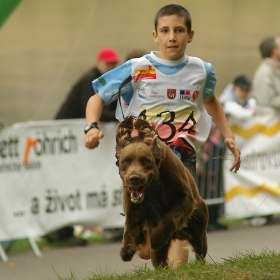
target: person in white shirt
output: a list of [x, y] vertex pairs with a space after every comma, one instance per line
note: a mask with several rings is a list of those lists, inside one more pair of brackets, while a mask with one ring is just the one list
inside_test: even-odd
[[231, 116], [239, 120], [245, 119], [251, 117], [255, 112], [257, 107], [257, 103], [256, 99], [251, 96], [251, 89], [252, 87], [250, 79], [245, 75], [240, 75], [235, 77], [232, 83], [229, 84], [224, 90], [219, 98], [220, 101], [223, 107], [224, 111], [227, 116]]

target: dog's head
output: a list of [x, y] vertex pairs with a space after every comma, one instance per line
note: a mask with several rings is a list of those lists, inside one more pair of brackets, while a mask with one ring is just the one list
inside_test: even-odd
[[152, 126], [146, 121], [140, 118], [137, 118], [130, 116], [123, 121], [119, 126], [117, 132], [117, 138], [116, 155], [117, 161], [116, 163], [119, 168], [119, 174], [123, 181], [124, 186], [130, 194], [130, 198], [132, 202], [137, 204], [142, 202], [144, 200], [145, 192], [149, 187], [153, 181], [158, 179], [159, 166], [163, 158], [163, 154], [160, 141], [157, 137], [156, 133]]

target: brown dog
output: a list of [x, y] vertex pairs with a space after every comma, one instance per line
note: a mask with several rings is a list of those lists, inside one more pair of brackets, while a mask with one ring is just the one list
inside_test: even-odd
[[[125, 216], [125, 229], [123, 237], [123, 246], [120, 253], [123, 261], [130, 261], [140, 246], [149, 246], [151, 260], [154, 266], [168, 266], [167, 258], [171, 240], [175, 239], [186, 240], [191, 244], [196, 255], [196, 259], [204, 260], [207, 252], [207, 239], [206, 235], [208, 219], [207, 207], [203, 200], [200, 196], [195, 181], [187, 169], [176, 155], [172, 152], [170, 148], [158, 138], [156, 132], [146, 120], [129, 116], [119, 126], [117, 132], [116, 158], [120, 176], [123, 182], [123, 204]], [[134, 131], [138, 134], [133, 136]]]

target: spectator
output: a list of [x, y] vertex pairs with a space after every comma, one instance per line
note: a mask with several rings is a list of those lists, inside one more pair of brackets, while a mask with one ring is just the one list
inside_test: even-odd
[[[251, 82], [245, 75], [240, 75], [235, 78], [232, 84], [228, 85], [220, 97], [220, 102], [222, 103], [226, 116], [233, 116], [235, 119], [240, 120], [245, 119], [251, 117], [254, 113], [257, 107], [257, 103], [256, 99], [251, 96], [250, 92], [252, 87]], [[245, 222], [255, 226], [260, 226], [265, 224], [269, 224], [273, 222], [273, 215], [266, 215], [268, 216], [252, 217], [247, 218]]]
[[234, 79], [233, 83], [229, 84], [225, 89], [219, 98], [224, 110], [226, 115], [236, 117], [234, 118], [241, 119], [251, 117], [254, 113], [257, 107], [257, 103], [255, 99], [250, 95], [251, 87], [251, 81], [247, 76], [243, 75], [239, 75]]
[[[253, 78], [253, 94], [257, 101], [260, 106], [268, 106], [278, 111], [279, 113], [280, 105], [280, 37], [272, 36], [266, 38], [261, 41], [259, 48], [261, 55], [263, 60], [255, 72]], [[270, 224], [273, 223], [273, 215], [266, 215], [268, 216], [256, 217], [251, 220], [251, 224], [256, 225]]]
[[[85, 109], [89, 98], [94, 95], [94, 91], [92, 87], [92, 81], [100, 76], [116, 67], [119, 61], [117, 53], [112, 49], [107, 48], [100, 51], [97, 56], [95, 66], [90, 70], [83, 75], [75, 84], [67, 96], [64, 102], [56, 114], [55, 119], [66, 119], [85, 118]], [[116, 102], [106, 106], [103, 110], [101, 120], [106, 122], [107, 121], [115, 120], [115, 114]]]
[[275, 109], [280, 109], [280, 37], [268, 37], [263, 40], [260, 45], [260, 49], [261, 55], [263, 59], [256, 71], [253, 78], [253, 95], [257, 100], [259, 105], [264, 105], [269, 106]]
[[[197, 179], [201, 190], [206, 189], [205, 194], [201, 194], [206, 198], [211, 198], [220, 196], [224, 190], [223, 186], [224, 182], [223, 177], [223, 161], [225, 150], [225, 148], [221, 134], [217, 127], [213, 126], [208, 139], [201, 149], [200, 156], [201, 167], [199, 170]], [[257, 103], [255, 99], [251, 97], [250, 93], [251, 89], [251, 80], [245, 75], [237, 75], [234, 79], [224, 90], [219, 99], [227, 116], [232, 116], [237, 119], [241, 120], [252, 116], [257, 108]], [[208, 205], [209, 215], [208, 231], [222, 230], [226, 230], [227, 226], [222, 225], [219, 223], [219, 219], [224, 212], [224, 204], [216, 204], [212, 205]]]
[[[100, 76], [116, 67], [119, 60], [117, 53], [113, 49], [105, 48], [98, 53], [96, 60], [95, 66], [81, 77], [72, 88], [61, 107], [56, 114], [55, 119], [68, 119], [85, 118], [85, 110], [88, 99], [93, 95], [94, 95], [94, 91], [92, 87], [92, 81]], [[86, 239], [79, 238], [74, 235], [74, 230], [73, 226], [66, 226], [45, 236], [46, 239], [51, 243], [66, 241], [68, 245], [86, 245], [87, 243]], [[115, 112], [117, 100], [109, 105], [104, 107], [102, 112], [101, 121], [107, 122], [112, 121], [117, 121], [115, 117]]]

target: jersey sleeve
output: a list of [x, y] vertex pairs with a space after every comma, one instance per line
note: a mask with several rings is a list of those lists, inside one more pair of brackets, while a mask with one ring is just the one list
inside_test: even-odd
[[203, 99], [204, 99], [208, 98], [214, 94], [214, 92], [216, 84], [216, 75], [213, 69], [213, 67], [211, 63], [204, 62], [205, 70], [206, 68], [206, 72], [207, 78], [206, 76], [206, 81], [203, 93]]
[[[127, 62], [120, 66], [104, 74], [92, 82], [92, 85], [95, 92], [98, 93], [105, 103], [108, 104], [112, 102], [118, 98], [118, 90], [121, 84], [125, 79], [131, 75], [131, 61], [127, 61]], [[127, 92], [132, 90], [132, 87], [131, 82], [123, 88], [120, 95], [127, 94]]]

